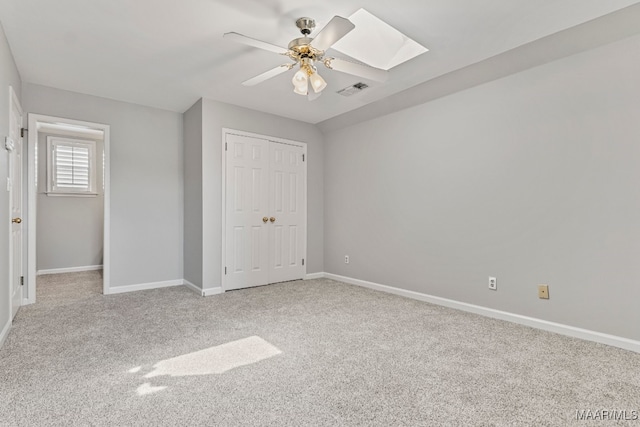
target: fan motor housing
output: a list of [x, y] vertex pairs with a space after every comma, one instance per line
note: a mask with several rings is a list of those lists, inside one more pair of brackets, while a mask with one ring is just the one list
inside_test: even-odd
[[313, 39], [306, 37], [298, 38], [291, 41], [288, 46], [289, 49], [301, 54], [309, 53], [310, 49], [309, 46]]
[[296, 25], [300, 30], [303, 35], [308, 35], [312, 32], [315, 27], [315, 22], [312, 18], [306, 17], [302, 17], [296, 20]]

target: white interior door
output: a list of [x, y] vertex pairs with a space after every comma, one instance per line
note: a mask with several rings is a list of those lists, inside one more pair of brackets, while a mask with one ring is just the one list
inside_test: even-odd
[[226, 139], [226, 210], [225, 241], [226, 261], [225, 290], [229, 290], [262, 285], [269, 283], [268, 266], [268, 228], [270, 224], [268, 220], [269, 212], [268, 188], [269, 172], [269, 141], [256, 138], [227, 134]]
[[305, 152], [302, 146], [270, 141], [266, 139], [226, 133], [225, 142], [226, 171], [225, 194], [225, 245], [224, 290], [230, 290], [304, 278], [306, 269], [304, 262], [306, 246], [306, 170], [303, 156]]
[[269, 208], [271, 225], [269, 229], [269, 282], [273, 283], [299, 279], [303, 278], [305, 269], [303, 265], [305, 228], [306, 216], [304, 163], [303, 158], [304, 151], [303, 147], [274, 142], [270, 142], [270, 159]]
[[22, 157], [23, 147], [21, 135], [22, 121], [22, 110], [15, 93], [11, 89], [9, 137], [12, 143], [12, 148], [9, 153], [10, 158], [9, 163], [10, 173], [9, 171], [10, 180], [9, 187], [10, 191], [11, 229], [10, 259], [11, 301], [12, 319], [16, 315], [22, 303], [23, 297], [22, 285], [23, 267], [22, 205], [23, 199], [23, 190]]

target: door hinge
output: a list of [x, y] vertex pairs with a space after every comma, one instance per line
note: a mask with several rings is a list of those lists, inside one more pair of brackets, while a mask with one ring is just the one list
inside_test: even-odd
[[227, 267], [225, 267], [225, 276], [227, 273]]
[[20, 279], [20, 285], [23, 286], [24, 286], [24, 276], [21, 276]]
[[302, 259], [302, 265], [304, 266], [305, 261], [306, 260]]
[[24, 137], [25, 132], [28, 132], [28, 129], [24, 128], [21, 128], [20, 133], [21, 138], [25, 138]]
[[228, 149], [228, 145], [225, 141], [225, 151], [229, 150]]
[[302, 159], [304, 163], [305, 160], [305, 154], [302, 154]]

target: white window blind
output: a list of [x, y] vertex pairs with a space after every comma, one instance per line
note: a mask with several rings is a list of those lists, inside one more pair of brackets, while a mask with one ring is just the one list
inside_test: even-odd
[[49, 193], [75, 194], [95, 194], [95, 167], [96, 163], [95, 156], [95, 141], [79, 140], [47, 136], [48, 150], [48, 162], [49, 170], [48, 177], [49, 181], [48, 190]]

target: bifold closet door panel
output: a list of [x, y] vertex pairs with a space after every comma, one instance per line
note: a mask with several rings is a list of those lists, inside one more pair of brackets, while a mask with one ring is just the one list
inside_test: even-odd
[[269, 235], [269, 282], [273, 283], [299, 279], [303, 278], [305, 270], [302, 261], [305, 255], [304, 250], [306, 232], [305, 173], [305, 164], [303, 160], [303, 147], [274, 142], [270, 142], [269, 203], [270, 220]]
[[225, 290], [237, 289], [270, 283], [269, 274], [269, 229], [272, 224], [268, 221], [269, 213], [269, 141], [250, 137], [226, 134], [226, 223], [225, 227], [226, 239], [226, 267]]

